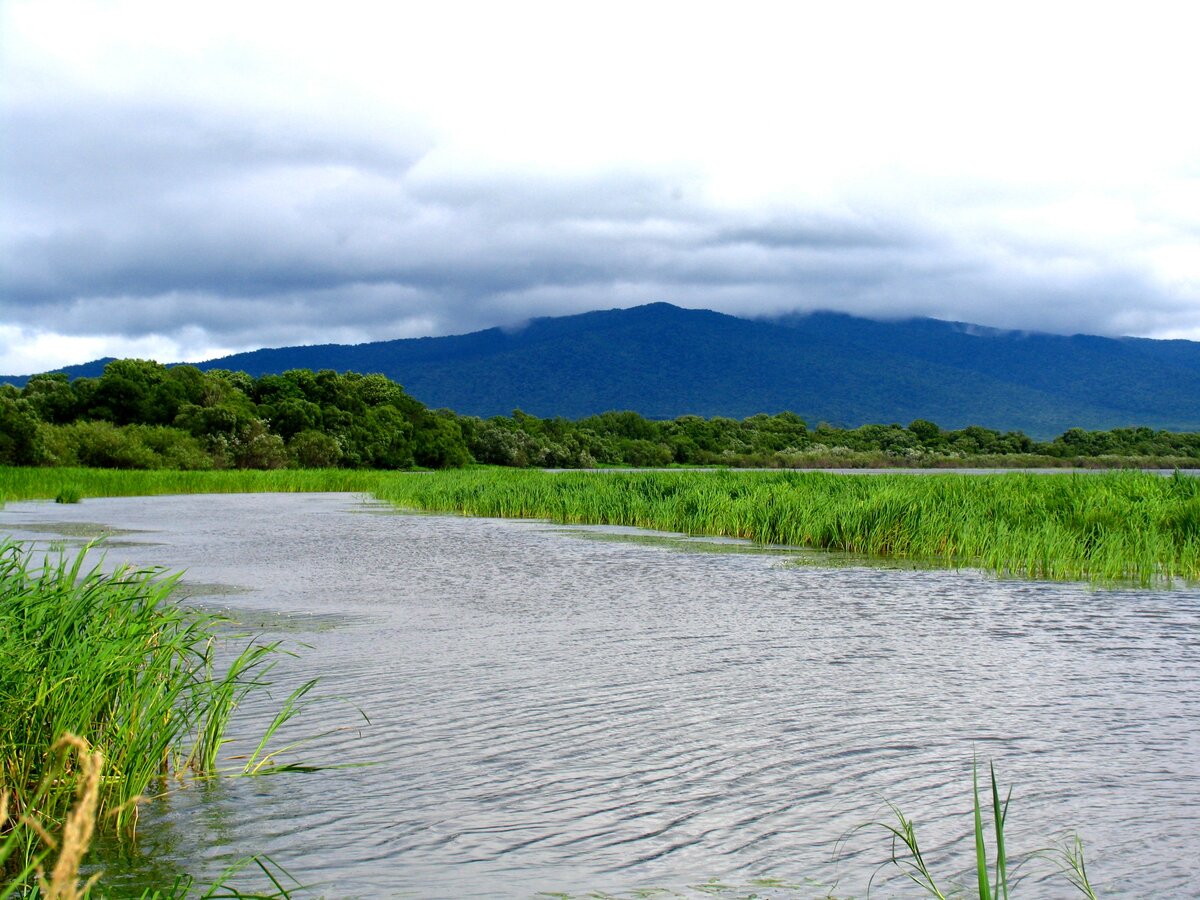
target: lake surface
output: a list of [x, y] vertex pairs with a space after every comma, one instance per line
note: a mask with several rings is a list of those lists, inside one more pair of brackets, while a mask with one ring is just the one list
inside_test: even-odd
[[[758, 896], [860, 896], [889, 851], [883, 832], [855, 827], [889, 817], [888, 800], [906, 811], [937, 868], [963, 875], [969, 865], [971, 755], [995, 761], [1002, 784], [1012, 784], [1009, 851], [1035, 850], [1078, 830], [1101, 896], [1193, 896], [1200, 876], [1200, 590], [1122, 590], [996, 579], [978, 572], [892, 568], [741, 544], [539, 523], [397, 513], [353, 496], [276, 494], [89, 499], [80, 504], [14, 503], [0, 510], [0, 533], [72, 545], [106, 527], [108, 560], [187, 569], [181, 592], [200, 604], [224, 606], [262, 634], [309, 646], [276, 670], [277, 697], [316, 674], [322, 696], [297, 721], [296, 736], [336, 729], [291, 758], [371, 766], [188, 786], [143, 809], [136, 852], [106, 851], [111, 885], [132, 887], [176, 871], [211, 878], [238, 857], [262, 852], [328, 897], [500, 898], [660, 887], [695, 896], [710, 877], [743, 887], [764, 876], [800, 884], [793, 889], [758, 888]], [[1033, 862], [1026, 896], [1076, 896]], [[269, 717], [271, 704], [259, 700], [242, 711], [240, 751]], [[918, 896], [884, 868], [873, 896]]]

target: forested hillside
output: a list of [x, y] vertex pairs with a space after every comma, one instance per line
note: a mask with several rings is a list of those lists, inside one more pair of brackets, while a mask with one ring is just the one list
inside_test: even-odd
[[383, 372], [427, 404], [481, 416], [504, 414], [517, 407], [538, 415], [578, 418], [614, 409], [630, 409], [654, 420], [689, 415], [741, 418], [787, 409], [810, 421], [849, 426], [924, 418], [954, 429], [976, 424], [1048, 438], [1073, 426], [1095, 429], [1142, 425], [1179, 430], [1200, 430], [1200, 345], [1195, 343], [1018, 334], [930, 320], [879, 322], [824, 312], [780, 321], [752, 321], [706, 311], [654, 304], [642, 307], [536, 320], [520, 331], [489, 330], [465, 336], [265, 351], [233, 357], [214, 363], [259, 374], [296, 367]]
[[824, 423], [810, 424], [794, 413], [759, 414], [745, 418], [682, 416], [657, 422], [632, 411], [610, 411], [573, 420], [562, 417], [540, 418], [518, 410], [488, 419], [427, 408], [385, 375], [297, 369], [261, 376], [128, 359], [109, 362], [100, 377], [70, 379], [63, 373], [35, 376], [21, 388], [0, 384], [0, 465], [76, 465], [113, 468], [225, 469], [230, 468], [331, 467], [387, 469], [459, 467], [474, 462], [507, 466], [585, 468], [604, 465], [725, 465], [770, 467], [948, 465], [1142, 464], [1200, 466], [1200, 434], [1137, 428], [1092, 432], [1073, 428], [1051, 441], [1038, 442], [1018, 430], [1002, 432], [976, 425], [948, 430], [929, 420], [840, 428]]
[[[1200, 431], [1200, 343], [1007, 332], [929, 319], [882, 322], [831, 313], [813, 313], [768, 322], [661, 304], [534, 320], [521, 329], [494, 329], [458, 336], [261, 350], [197, 364], [200, 369], [231, 369], [257, 376], [301, 369], [383, 373], [427, 405], [488, 418], [519, 408], [542, 417], [581, 418], [611, 410], [633, 410], [652, 420], [688, 415], [737, 418], [789, 409], [811, 423], [826, 422], [843, 427], [927, 419], [957, 430], [976, 423], [1046, 439], [1073, 427], [1096, 429], [1142, 426], [1179, 431]], [[99, 376], [107, 360], [68, 369], [70, 375]]]

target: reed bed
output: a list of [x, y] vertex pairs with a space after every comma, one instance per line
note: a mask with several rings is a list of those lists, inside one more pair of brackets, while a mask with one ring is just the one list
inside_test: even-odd
[[386, 479], [374, 489], [378, 498], [413, 509], [451, 511], [478, 516], [542, 518], [558, 522], [617, 525], [749, 539], [764, 543], [825, 549], [858, 555], [922, 560], [955, 566], [977, 566], [1005, 576], [1147, 584], [1176, 579], [1200, 581], [1200, 479], [1129, 472], [1080, 475], [839, 475], [823, 473], [725, 472], [577, 473], [473, 470]]
[[911, 559], [955, 566], [976, 566], [1004, 576], [1146, 584], [1177, 579], [1200, 581], [1200, 478], [1132, 472], [1078, 474], [912, 475], [850, 475], [810, 472], [692, 471], [618, 472], [549, 472], [495, 468], [409, 473], [351, 470], [207, 471], [0, 468], [0, 500], [71, 498], [196, 493], [349, 491], [370, 494], [403, 507], [483, 516], [537, 518], [566, 523], [624, 525], [830, 550], [865, 556]]
[[32, 467], [0, 467], [0, 502], [22, 500], [63, 498], [62, 502], [78, 502], [90, 497], [141, 496], [204, 493], [306, 492], [371, 492], [381, 479], [389, 477], [390, 473], [368, 470], [313, 469], [199, 471]]
[[[215, 618], [176, 605], [169, 597], [176, 580], [152, 570], [84, 568], [88, 552], [40, 558], [18, 544], [0, 542], [0, 794], [4, 815], [0, 820], [0, 896], [22, 887], [54, 844], [53, 835], [81, 828], [69, 814], [77, 793], [89, 796], [86, 818], [108, 828], [130, 832], [136, 819], [138, 797], [162, 791], [171, 777], [214, 775], [230, 717], [247, 692], [262, 687], [278, 644], [251, 642], [219, 672], [215, 660], [218, 647]], [[77, 735], [69, 741], [78, 754], [66, 757], [57, 736]]]

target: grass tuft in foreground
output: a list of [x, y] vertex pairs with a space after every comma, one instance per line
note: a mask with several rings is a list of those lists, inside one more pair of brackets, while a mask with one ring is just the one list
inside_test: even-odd
[[133, 830], [139, 797], [163, 790], [169, 777], [214, 775], [228, 720], [247, 692], [262, 685], [278, 644], [250, 642], [222, 672], [216, 671], [216, 619], [170, 602], [174, 580], [152, 570], [84, 568], [87, 552], [37, 559], [20, 545], [0, 542], [0, 794], [3, 798], [0, 837], [3, 846], [0, 894], [32, 887], [32, 875], [63, 834], [56, 867], [69, 861], [66, 848], [87, 846], [92, 821], [124, 833]]
[[[975, 867], [978, 900], [1010, 900], [1009, 857], [1005, 843], [1005, 831], [1011, 788], [1002, 802], [994, 767], [990, 766], [992, 854], [990, 858], [987, 846], [988, 830], [985, 826], [984, 804], [981, 800], [977, 764], [973, 769], [973, 799]], [[900, 869], [907, 878], [936, 900], [945, 900], [954, 895], [944, 892], [937, 882], [925, 859], [916, 834], [915, 823], [896, 806], [891, 805], [897, 821], [872, 823], [889, 834], [891, 842], [890, 863]], [[1069, 847], [1037, 851], [1029, 856], [1049, 859], [1076, 889], [1089, 900], [1098, 900], [1088, 879], [1081, 842], [1077, 836]]]

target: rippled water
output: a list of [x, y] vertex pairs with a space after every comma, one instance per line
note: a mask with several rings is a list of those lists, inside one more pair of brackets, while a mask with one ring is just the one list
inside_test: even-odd
[[[1034, 849], [1077, 829], [1086, 843], [1090, 871], [1106, 896], [1191, 896], [1200, 872], [1200, 591], [1095, 590], [1085, 586], [996, 580], [981, 573], [854, 566], [796, 565], [794, 555], [727, 542], [700, 542], [529, 522], [399, 514], [346, 495], [241, 495], [87, 500], [76, 506], [18, 502], [0, 510], [0, 530], [28, 538], [78, 540], [101, 525], [121, 530], [107, 541], [109, 558], [188, 569], [184, 589], [199, 603], [226, 605], [270, 634], [312, 646], [278, 672], [279, 694], [318, 673], [324, 698], [306, 711], [295, 733], [340, 729], [297, 754], [309, 760], [372, 766], [186, 787], [144, 810], [136, 853], [106, 852], [113, 885], [137, 885], [179, 870], [210, 878], [239, 856], [263, 852], [329, 897], [528, 897], [539, 891], [626, 891], [651, 885], [681, 890], [714, 877], [745, 886], [755, 878], [816, 879], [839, 896], [860, 896], [888, 849], [881, 832], [853, 828], [888, 815], [887, 800], [909, 813], [937, 865], [962, 874], [969, 863], [971, 753], [996, 761], [1002, 783], [1012, 783], [1009, 849]], [[1039, 881], [1031, 896], [1071, 896], [1057, 881]], [[270, 713], [259, 703], [241, 721], [246, 736]], [[878, 896], [916, 896], [898, 883], [877, 884]], [[821, 896], [809, 888], [778, 896]]]

